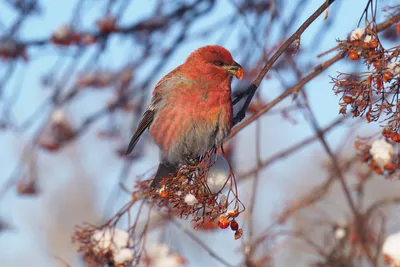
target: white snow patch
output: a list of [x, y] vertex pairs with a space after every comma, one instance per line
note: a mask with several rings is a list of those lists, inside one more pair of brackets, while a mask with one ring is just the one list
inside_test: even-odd
[[179, 267], [183, 266], [181, 258], [178, 254], [174, 254], [168, 246], [164, 244], [155, 244], [148, 249], [147, 254], [147, 258], [150, 262], [149, 266], [154, 267]]
[[382, 250], [383, 254], [390, 258], [392, 261], [392, 265], [390, 266], [400, 266], [400, 232], [396, 233], [388, 236], [385, 241]]
[[357, 28], [351, 32], [350, 39], [351, 41], [358, 40], [359, 40], [364, 33], [366, 31], [362, 28]]
[[121, 264], [125, 262], [129, 262], [133, 260], [133, 255], [132, 250], [126, 247], [129, 245], [129, 233], [123, 230], [117, 228], [113, 229], [108, 228], [101, 230], [96, 230], [92, 236], [92, 241], [94, 245], [93, 249], [95, 253], [98, 253], [111, 251], [113, 258], [115, 264]]
[[394, 150], [392, 145], [384, 140], [385, 139], [381, 139], [379, 140], [375, 140], [372, 144], [371, 149], [370, 147], [370, 152], [373, 158], [379, 166], [383, 167], [386, 164], [391, 162], [392, 161], [392, 157], [394, 153]]
[[387, 69], [394, 75], [400, 74], [400, 62], [392, 62], [388, 64], [387, 65]]
[[191, 194], [187, 194], [184, 199], [184, 200], [186, 203], [187, 204], [191, 206], [192, 206], [198, 203], [198, 201], [195, 196]]

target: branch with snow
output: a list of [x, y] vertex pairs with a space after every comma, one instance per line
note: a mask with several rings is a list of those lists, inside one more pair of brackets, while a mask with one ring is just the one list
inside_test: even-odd
[[96, 253], [111, 253], [114, 263], [117, 265], [133, 261], [133, 255], [132, 250], [128, 248], [129, 244], [129, 233], [123, 230], [116, 228], [113, 229], [107, 228], [95, 231], [92, 237], [92, 241], [94, 245], [93, 250]]
[[372, 156], [375, 162], [381, 167], [382, 167], [391, 162], [394, 154], [394, 150], [392, 145], [386, 141], [382, 139], [380, 140], [375, 140], [372, 144], [371, 148], [370, 149], [370, 153]]
[[173, 252], [167, 245], [163, 244], [153, 244], [147, 251], [145, 259], [145, 266], [158, 267], [182, 267], [185, 262], [185, 260], [178, 254]]
[[385, 262], [389, 263], [391, 267], [400, 267], [400, 232], [397, 232], [387, 237], [383, 245], [382, 251], [384, 255], [385, 259]]

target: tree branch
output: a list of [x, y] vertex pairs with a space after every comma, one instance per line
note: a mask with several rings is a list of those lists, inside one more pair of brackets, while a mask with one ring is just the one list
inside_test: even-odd
[[[299, 28], [298, 28], [298, 29], [293, 35], [288, 38], [278, 50], [270, 59], [265, 65], [258, 76], [255, 80], [247, 90], [246, 89], [247, 93], [241, 94], [240, 98], [248, 95], [244, 105], [235, 117], [234, 120], [234, 125], [240, 122], [245, 118], [246, 112], [251, 101], [262, 80], [268, 72], [269, 70], [276, 61], [290, 46], [295, 40], [300, 40], [301, 34], [316, 20], [319, 15], [325, 11], [325, 9], [329, 7], [335, 0], [326, 0]], [[237, 98], [232, 101], [235, 103], [239, 102]]]

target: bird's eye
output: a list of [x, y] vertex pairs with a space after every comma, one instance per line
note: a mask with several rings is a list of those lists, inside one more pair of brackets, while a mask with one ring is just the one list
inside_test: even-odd
[[218, 66], [222, 66], [225, 64], [221, 61], [215, 61], [214, 64]]

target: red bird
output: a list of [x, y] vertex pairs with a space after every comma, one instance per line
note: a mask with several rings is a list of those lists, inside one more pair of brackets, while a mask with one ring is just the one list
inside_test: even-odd
[[193, 159], [205, 154], [214, 146], [219, 147], [230, 132], [233, 122], [233, 109], [231, 99], [231, 83], [233, 75], [240, 79], [244, 76], [243, 68], [234, 61], [229, 51], [218, 45], [209, 45], [198, 49], [191, 53], [184, 63], [172, 71], [159, 81], [154, 90], [152, 100], [142, 117], [137, 129], [130, 142], [126, 154], [132, 151], [142, 133], [148, 128], [151, 135], [161, 150], [160, 164], [151, 186], [156, 186], [164, 178], [175, 172], [179, 163], [185, 163], [189, 159]]

